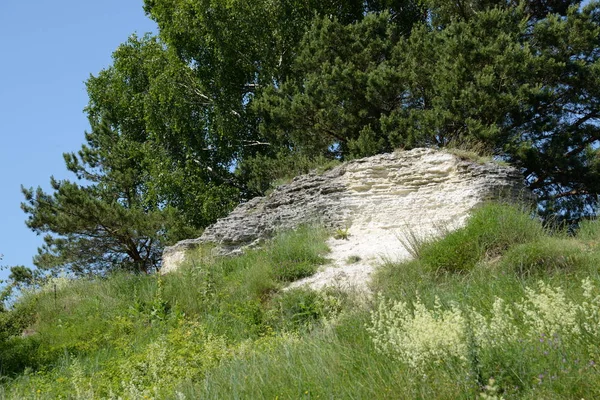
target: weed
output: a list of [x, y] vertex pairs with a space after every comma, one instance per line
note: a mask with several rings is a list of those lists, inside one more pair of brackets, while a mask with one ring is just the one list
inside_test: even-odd
[[357, 263], [361, 261], [361, 257], [357, 255], [350, 255], [346, 260], [346, 264], [353, 264]]
[[350, 235], [349, 230], [349, 228], [337, 228], [334, 233], [333, 236], [335, 239], [340, 240], [348, 240]]

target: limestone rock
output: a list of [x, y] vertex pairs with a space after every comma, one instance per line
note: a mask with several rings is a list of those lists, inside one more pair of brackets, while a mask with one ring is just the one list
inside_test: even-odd
[[[376, 262], [385, 259], [403, 259], [409, 256], [398, 237], [408, 233], [419, 236], [430, 236], [462, 226], [473, 207], [487, 200], [503, 198], [531, 197], [524, 189], [522, 176], [516, 169], [491, 162], [483, 164], [460, 158], [447, 152], [420, 148], [409, 151], [401, 151], [350, 161], [320, 175], [314, 173], [297, 177], [290, 183], [279, 187], [268, 196], [253, 199], [239, 206], [229, 215], [207, 228], [200, 238], [184, 241], [164, 250], [162, 271], [167, 272], [177, 268], [185, 258], [185, 251], [207, 242], [216, 244], [222, 255], [236, 253], [249, 246], [254, 246], [281, 230], [292, 229], [303, 223], [316, 222], [328, 227], [348, 229], [348, 240], [330, 240], [332, 264], [319, 273], [295, 284], [309, 284], [313, 287], [334, 284], [344, 286], [363, 285]], [[346, 259], [350, 256], [359, 256], [360, 262], [348, 265]]]

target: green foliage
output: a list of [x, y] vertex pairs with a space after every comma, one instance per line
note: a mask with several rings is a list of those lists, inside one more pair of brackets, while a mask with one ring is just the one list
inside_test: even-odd
[[28, 215], [27, 226], [38, 234], [45, 233], [44, 242], [33, 262], [40, 270], [53, 271], [65, 269], [78, 275], [101, 272], [117, 268], [140, 272], [150, 272], [159, 268], [162, 246], [180, 238], [177, 234], [186, 236], [192, 233], [191, 229], [176, 229], [185, 225], [176, 210], [145, 198], [144, 193], [148, 186], [149, 178], [144, 170], [145, 156], [149, 149], [139, 140], [129, 134], [112, 127], [110, 120], [104, 120], [98, 125], [93, 124], [91, 133], [86, 134], [87, 144], [83, 146], [77, 155], [68, 153], [64, 155], [67, 168], [86, 183], [78, 184], [67, 180], [58, 181], [51, 177], [52, 194], [45, 193], [41, 188], [22, 189], [26, 202], [21, 206]]
[[86, 109], [92, 128], [80, 153], [64, 155], [67, 166], [83, 182], [51, 181], [54, 193], [24, 188], [29, 226], [37, 233], [48, 234], [35, 264], [42, 269], [67, 268], [78, 274], [105, 271], [117, 264], [130, 270], [149, 271], [159, 267], [158, 256], [163, 246], [213, 223], [241, 201], [267, 192], [280, 180], [331, 162], [416, 146], [445, 147], [467, 142], [482, 154], [513, 164], [525, 174], [527, 185], [537, 193], [542, 213], [572, 222], [593, 213], [600, 187], [598, 103], [600, 26], [597, 0], [581, 8], [578, 1], [520, 2], [467, 1], [455, 4], [436, 0], [279, 2], [146, 0], [145, 11], [159, 24], [159, 36], [131, 37], [114, 52], [112, 65], [86, 81], [90, 101]]
[[10, 268], [9, 280], [16, 286], [29, 286], [33, 285], [35, 277], [35, 273], [30, 269], [26, 267], [22, 266], [15, 266]]
[[349, 229], [347, 228], [340, 228], [336, 229], [333, 235], [334, 238], [340, 240], [348, 240], [349, 236], [350, 236]]
[[[34, 289], [35, 272], [17, 267], [10, 280], [24, 292], [15, 305], [0, 310], [0, 372], [4, 378], [0, 398], [125, 397], [278, 398], [475, 398], [492, 376], [495, 382], [485, 395], [513, 398], [599, 398], [597, 335], [599, 237], [596, 222], [582, 222], [577, 237], [549, 236], [539, 221], [511, 206], [487, 206], [476, 211], [466, 226], [433, 243], [409, 237], [416, 260], [401, 265], [385, 264], [373, 279], [373, 290], [390, 299], [379, 318], [397, 330], [403, 320], [407, 339], [392, 345], [403, 350], [381, 355], [371, 337], [376, 331], [365, 328], [372, 303], [342, 302], [338, 294], [280, 290], [286, 283], [312, 274], [325, 260], [324, 232], [306, 228], [274, 238], [266, 251], [252, 250], [240, 257], [214, 258], [203, 248], [187, 268], [163, 278], [117, 273], [113, 270], [148, 272], [158, 269], [161, 248], [212, 223], [241, 201], [270, 190], [278, 180], [341, 160], [415, 146], [452, 147], [465, 142], [478, 154], [458, 153], [478, 162], [483, 154], [514, 165], [524, 173], [528, 185], [537, 195], [542, 216], [572, 222], [595, 213], [599, 191], [600, 2], [567, 0], [508, 2], [486, 1], [400, 0], [339, 1], [145, 0], [145, 12], [159, 24], [159, 37], [132, 37], [113, 54], [113, 65], [88, 80], [90, 131], [79, 154], [64, 154], [67, 167], [81, 182], [51, 180], [53, 193], [23, 188], [28, 226], [46, 240], [34, 262], [40, 270], [55, 273], [62, 268], [89, 279], [50, 279]], [[516, 304], [518, 340], [485, 346], [473, 328], [497, 315], [509, 316], [508, 308], [494, 309], [498, 296], [507, 304]], [[549, 320], [566, 324], [576, 308], [578, 333], [547, 330]], [[462, 319], [467, 328], [449, 340], [452, 323]], [[421, 347], [414, 357], [402, 347], [419, 342]], [[420, 331], [416, 319], [434, 328]], [[421, 360], [405, 368], [406, 359]]]
[[298, 154], [282, 150], [274, 156], [259, 154], [253, 157], [243, 160], [236, 172], [240, 179], [245, 182], [249, 189], [261, 193], [265, 193], [281, 184], [289, 183], [294, 177], [314, 171], [317, 173], [322, 173], [340, 164], [339, 160], [326, 158], [322, 156], [312, 157], [302, 154]]
[[[323, 241], [326, 232], [307, 226], [303, 226], [293, 233], [284, 233], [277, 236], [271, 248], [271, 257], [272, 261], [275, 265], [275, 275], [278, 280], [285, 282], [289, 282], [297, 280], [315, 273], [318, 266], [325, 263], [326, 259], [322, 256], [329, 250]], [[298, 240], [301, 238], [305, 240]]]
[[480, 261], [485, 257], [493, 257], [503, 254], [508, 248], [517, 244], [531, 241], [543, 235], [544, 231], [541, 222], [535, 220], [517, 206], [505, 204], [488, 204], [476, 209], [465, 227], [450, 233], [438, 241], [423, 244], [417, 251], [424, 265], [436, 271], [469, 271]]
[[[507, 395], [520, 397], [524, 388], [515, 385], [519, 380], [522, 384], [533, 378], [538, 386], [542, 384], [561, 390], [579, 390], [568, 385], [571, 372], [566, 366], [571, 363], [578, 364], [577, 357], [582, 356], [589, 360], [595, 358], [594, 336], [598, 334], [597, 324], [599, 301], [597, 285], [587, 278], [581, 282], [582, 295], [578, 300], [573, 290], [568, 297], [564, 289], [540, 282], [534, 287], [526, 287], [522, 298], [508, 300], [497, 296], [484, 316], [478, 308], [461, 306], [456, 301], [445, 307], [437, 297], [432, 307], [428, 307], [419, 298], [411, 304], [404, 302], [380, 300], [377, 308], [371, 312], [371, 324], [368, 329], [380, 352], [391, 355], [419, 374], [429, 374], [432, 367], [465, 372], [471, 369], [472, 384], [484, 385], [481, 378], [493, 373]], [[517, 361], [516, 356], [527, 361], [516, 370], [503, 363]], [[470, 364], [470, 352], [477, 352], [477, 364]], [[536, 378], [531, 368], [545, 368]], [[586, 367], [595, 367], [593, 360]], [[501, 356], [498, 351], [511, 352]], [[492, 372], [490, 368], [502, 368]]]
[[505, 268], [509, 268], [519, 274], [528, 274], [539, 275], [559, 270], [565, 270], [565, 271], [582, 269], [582, 264], [590, 261], [583, 246], [571, 240], [554, 238], [545, 238], [541, 240], [523, 244], [514, 247], [509, 250], [502, 259], [502, 263]]
[[458, 157], [458, 158], [482, 164], [490, 162], [495, 162], [499, 164], [503, 164], [503, 162], [499, 160], [495, 160], [492, 155], [483, 148], [481, 144], [473, 144], [468, 142], [462, 143], [452, 142], [446, 147], [446, 151]]
[[477, 237], [471, 235], [465, 229], [461, 229], [446, 236], [443, 240], [426, 245], [420, 250], [421, 259], [426, 266], [436, 271], [467, 271], [473, 268], [480, 259], [484, 251], [481, 246]]
[[[10, 309], [1, 311], [0, 314], [0, 346], [7, 348], [11, 346], [3, 342], [12, 337], [21, 335], [22, 332], [32, 324], [35, 318], [34, 310], [35, 310], [34, 304], [29, 302], [18, 303]], [[1, 367], [5, 370], [6, 366]]]
[[[515, 279], [529, 280], [564, 274], [596, 274], [597, 247], [584, 237], [567, 237], [561, 232], [551, 232], [542, 227], [542, 223], [521, 207], [504, 204], [488, 204], [475, 210], [464, 227], [438, 239], [421, 244], [415, 259], [402, 264], [386, 263], [374, 274], [371, 290], [376, 293], [380, 292], [388, 298], [410, 300], [418, 293], [434, 293], [443, 298], [442, 293], [466, 282], [480, 280], [487, 286], [489, 280], [489, 292], [485, 295], [480, 295], [482, 300], [487, 296], [493, 296], [500, 291], [514, 293], [516, 288], [510, 286]], [[468, 288], [470, 292], [481, 288]]]
[[[413, 1], [344, 1], [334, 0], [301, 2], [294, 0], [279, 2], [216, 1], [204, 0], [197, 2], [165, 0], [147, 0], [144, 5], [147, 14], [159, 24], [161, 41], [149, 37], [141, 41], [131, 40], [115, 53], [115, 65], [89, 81], [88, 87], [92, 95], [89, 110], [94, 111], [116, 108], [124, 111], [133, 104], [135, 112], [122, 123], [133, 121], [149, 132], [160, 158], [157, 162], [159, 168], [152, 173], [157, 180], [157, 190], [163, 193], [198, 225], [213, 221], [214, 214], [202, 219], [188, 199], [225, 211], [230, 204], [227, 199], [237, 200], [264, 193], [280, 173], [298, 172], [292, 159], [299, 152], [290, 150], [289, 140], [259, 126], [262, 116], [256, 114], [255, 100], [272, 85], [277, 86], [295, 73], [291, 65], [298, 52], [298, 45], [315, 15], [336, 16], [344, 25], [362, 19], [367, 12], [391, 9], [399, 22], [419, 18], [419, 8]], [[213, 197], [193, 199], [206, 190], [215, 191]], [[281, 167], [274, 178], [269, 170], [274, 162]], [[104, 95], [107, 85], [116, 96], [111, 99]], [[318, 154], [309, 154], [309, 163], [319, 162]], [[231, 174], [232, 164], [239, 168], [236, 175]], [[185, 185], [197, 186], [192, 190]]]
[[291, 331], [296, 331], [302, 328], [309, 328], [317, 323], [324, 318], [330, 317], [340, 312], [341, 307], [341, 303], [340, 299], [331, 293], [316, 291], [304, 288], [295, 288], [283, 292], [272, 298], [269, 305], [270, 314], [269, 312], [268, 320], [273, 327], [278, 330]]
[[229, 169], [235, 149], [232, 134], [242, 128], [237, 124], [225, 129], [214, 115], [212, 103], [206, 100], [210, 94], [194, 76], [194, 72], [157, 38], [148, 35], [141, 38], [133, 35], [113, 53], [113, 65], [88, 79], [86, 83], [89, 99], [86, 111], [93, 124], [100, 124], [107, 114], [111, 116], [111, 123], [141, 154], [139, 170], [147, 180], [139, 195], [146, 201], [155, 204], [167, 203], [181, 213], [186, 223], [198, 228], [206, 226], [225, 214], [239, 201], [240, 191]]
[[[595, 398], [598, 394], [598, 312], [600, 308], [599, 249], [594, 240], [594, 227], [583, 227], [578, 236], [552, 235], [527, 213], [506, 205], [486, 206], [476, 212], [464, 229], [482, 233], [483, 226], [495, 231], [497, 236], [480, 235], [479, 242], [488, 250], [471, 269], [437, 273], [419, 259], [399, 264], [388, 263], [376, 271], [371, 290], [379, 294], [374, 300], [330, 290], [283, 289], [278, 265], [312, 259], [316, 268], [324, 254], [324, 231], [305, 228], [276, 237], [262, 250], [251, 250], [238, 257], [216, 257], [209, 248], [200, 248], [188, 257], [189, 266], [161, 277], [118, 273], [95, 279], [56, 278], [35, 291], [26, 291], [15, 305], [22, 311], [3, 314], [12, 317], [27, 314], [32, 318], [15, 329], [0, 345], [3, 378], [0, 393], [5, 398], [183, 398], [390, 398], [474, 398], [482, 394], [507, 398]], [[19, 335], [25, 325], [32, 334], [26, 337]]]
[[421, 3], [429, 17], [423, 21], [414, 20], [402, 29], [388, 13], [374, 13], [353, 24], [327, 17], [316, 18], [304, 37], [288, 80], [265, 90], [257, 100], [263, 128], [289, 140], [295, 149], [311, 154], [328, 154], [343, 158], [365, 156], [399, 147], [443, 147], [462, 142], [472, 143], [484, 153], [509, 162], [521, 169], [530, 187], [538, 194], [541, 208], [548, 215], [557, 214], [570, 221], [593, 211], [598, 187], [598, 115], [595, 108], [599, 96], [597, 79], [599, 35], [598, 1], [581, 8], [578, 1], [503, 3], [483, 1], [454, 3], [432, 0]]
[[[237, 395], [244, 398], [380, 398], [399, 396], [405, 393], [409, 398], [411, 393], [406, 391], [407, 378], [388, 357], [377, 354], [364, 327], [366, 319], [362, 315], [344, 318], [339, 325], [334, 328], [316, 332], [312, 335], [299, 338], [292, 337], [265, 349], [257, 348], [245, 357], [237, 357], [226, 362], [213, 371], [210, 378], [198, 385], [184, 387], [182, 391], [189, 398], [228, 398]], [[429, 391], [424, 386], [423, 391], [433, 395], [433, 390]]]
[[600, 225], [597, 220], [587, 220], [581, 222], [578, 229], [577, 233], [577, 237], [581, 239], [581, 240], [592, 241], [596, 244], [600, 239]]
[[474, 211], [468, 222], [468, 229], [472, 235], [476, 236], [481, 244], [484, 248], [487, 256], [492, 257], [500, 254], [505, 251], [511, 246], [538, 238], [546, 233], [540, 219], [535, 216], [530, 210], [521, 205], [515, 204], [499, 204], [489, 203]]
[[[162, 397], [187, 380], [199, 381], [207, 370], [216, 367], [221, 359], [231, 357], [237, 347], [285, 331], [307, 331], [321, 319], [339, 312], [339, 303], [333, 293], [326, 296], [310, 291], [280, 292], [283, 282], [315, 270], [327, 249], [324, 243], [326, 231], [303, 227], [295, 231], [283, 233], [266, 244], [266, 250], [250, 250], [238, 257], [216, 258], [210, 255], [210, 249], [200, 249], [189, 258], [191, 264], [181, 270], [164, 276], [134, 275], [122, 272], [110, 274], [105, 277], [70, 279], [63, 277], [49, 280], [41, 287], [24, 291], [14, 308], [1, 314], [0, 373], [6, 377], [18, 377], [14, 387], [33, 385], [45, 388], [47, 397], [56, 397], [75, 389], [92, 396], [108, 396], [111, 391], [126, 397]], [[19, 336], [25, 328], [33, 334], [26, 337]], [[56, 384], [48, 385], [48, 380], [57, 380]], [[31, 382], [27, 371], [33, 371]]]
[[380, 15], [370, 14], [360, 23], [347, 25], [341, 21], [327, 17], [317, 18], [305, 35], [298, 57], [294, 61], [294, 74], [279, 87], [267, 89], [256, 105], [265, 116], [265, 128], [283, 135], [306, 154], [326, 154], [330, 152], [344, 156], [365, 156], [392, 149], [389, 139], [382, 135], [378, 121], [397, 93], [381, 91], [391, 86], [390, 74], [378, 63], [391, 57], [391, 50], [399, 38], [398, 28], [389, 23], [391, 16], [386, 13]]

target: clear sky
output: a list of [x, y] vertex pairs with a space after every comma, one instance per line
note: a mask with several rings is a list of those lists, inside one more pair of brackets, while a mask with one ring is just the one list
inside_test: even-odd
[[[84, 82], [88, 77], [111, 65], [111, 53], [133, 33], [157, 32], [156, 24], [144, 15], [143, 0], [105, 0], [101, 1], [79, 0], [0, 0], [0, 42], [2, 46], [0, 56], [0, 254], [5, 255], [0, 265], [19, 265], [32, 266], [32, 258], [42, 240], [25, 226], [25, 214], [19, 209], [23, 198], [19, 185], [49, 188], [50, 175], [60, 179], [74, 178], [65, 168], [61, 153], [77, 151], [84, 140], [84, 132], [90, 127], [83, 111], [88, 99]], [[0, 279], [6, 278], [8, 271], [0, 271]]]

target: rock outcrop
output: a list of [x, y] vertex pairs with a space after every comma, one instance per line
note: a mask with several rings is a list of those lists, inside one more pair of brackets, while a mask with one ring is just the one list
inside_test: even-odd
[[[491, 162], [483, 164], [461, 158], [451, 153], [429, 149], [414, 149], [350, 161], [320, 175], [310, 174], [297, 177], [290, 183], [279, 187], [268, 196], [253, 199], [239, 206], [228, 216], [206, 229], [201, 238], [183, 241], [164, 250], [162, 271], [167, 272], [177, 268], [185, 258], [185, 251], [207, 242], [216, 244], [222, 254], [236, 253], [248, 246], [254, 246], [280, 230], [292, 229], [300, 224], [314, 221], [329, 227], [347, 230], [348, 240], [330, 240], [333, 264], [313, 277], [297, 284], [307, 283], [317, 287], [334, 282], [341, 285], [359, 285], [366, 280], [377, 260], [406, 258], [408, 253], [398, 238], [408, 232], [412, 235], [429, 236], [454, 229], [464, 224], [470, 210], [478, 204], [490, 199], [529, 197], [524, 190], [523, 178], [516, 169]], [[347, 265], [345, 260], [351, 256], [355, 260], [360, 258], [360, 262]]]

